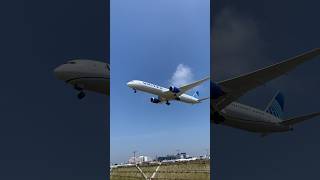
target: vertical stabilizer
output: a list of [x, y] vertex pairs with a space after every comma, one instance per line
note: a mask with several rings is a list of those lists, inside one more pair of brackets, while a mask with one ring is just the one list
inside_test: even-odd
[[283, 94], [279, 91], [278, 91], [271, 100], [265, 110], [267, 112], [271, 114], [276, 117], [281, 119], [283, 117], [284, 107], [284, 98]]
[[199, 91], [196, 91], [193, 95], [193, 97], [199, 97]]

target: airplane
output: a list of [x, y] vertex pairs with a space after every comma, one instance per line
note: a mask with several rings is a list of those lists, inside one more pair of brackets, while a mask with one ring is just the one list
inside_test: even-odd
[[133, 80], [127, 83], [127, 86], [133, 89], [135, 93], [139, 90], [145, 92], [159, 96], [157, 97], [152, 97], [150, 100], [151, 102], [156, 104], [166, 102], [167, 105], [171, 105], [169, 101], [174, 100], [184, 102], [184, 103], [195, 104], [199, 103], [207, 99], [209, 99], [209, 97], [201, 99], [196, 98], [197, 95], [198, 97], [200, 92], [196, 91], [193, 96], [184, 93], [191, 89], [198, 86], [210, 78], [208, 77], [207, 77], [203, 79], [180, 87], [170, 86], [169, 89], [150, 83], [138, 80]]
[[79, 91], [78, 98], [81, 99], [85, 97], [85, 91], [91, 91], [103, 94], [109, 96], [110, 92], [110, 68], [109, 64], [102, 62], [97, 61], [80, 59], [71, 60], [66, 63], [61, 65], [54, 69], [54, 73], [57, 78], [64, 81], [68, 84], [73, 86], [75, 90]]
[[223, 125], [256, 133], [261, 133], [262, 137], [275, 132], [281, 132], [292, 131], [294, 125], [301, 122], [315, 117], [320, 115], [320, 112], [317, 112], [296, 117], [283, 119], [284, 105], [284, 97], [281, 92], [277, 92], [263, 111], [237, 102], [235, 101], [246, 93], [267, 82], [287, 73], [295, 68], [299, 65], [304, 63], [320, 55], [320, 48], [317, 48], [310, 51], [269, 66], [240, 76], [215, 83], [216, 82], [210, 82], [211, 94], [210, 102], [211, 100], [211, 123]]

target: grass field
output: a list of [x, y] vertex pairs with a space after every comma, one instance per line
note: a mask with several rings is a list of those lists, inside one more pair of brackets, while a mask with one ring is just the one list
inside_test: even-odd
[[[167, 163], [162, 163], [159, 167], [159, 164], [141, 164], [137, 166], [127, 166], [112, 168], [110, 176], [110, 180], [126, 180], [137, 179], [146, 180], [155, 179], [153, 180], [160, 179], [166, 179], [171, 180], [169, 179], [180, 180], [210, 180], [210, 160], [194, 160], [194, 161]], [[139, 168], [141, 169], [142, 173], [140, 172]], [[159, 169], [156, 171], [157, 167]], [[152, 175], [154, 175], [152, 179]]]

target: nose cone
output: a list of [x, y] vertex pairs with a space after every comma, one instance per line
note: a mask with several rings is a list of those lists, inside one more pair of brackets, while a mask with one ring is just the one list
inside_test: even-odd
[[61, 66], [56, 67], [53, 71], [54, 75], [59, 79], [59, 75], [61, 72]]
[[57, 67], [53, 70], [53, 72], [56, 78], [58, 78], [60, 80], [65, 80], [66, 76], [65, 78], [66, 74], [66, 72], [67, 72], [65, 67], [63, 66], [65, 65], [61, 65]]
[[128, 82], [127, 85], [128, 87], [132, 87], [133, 83], [132, 81]]

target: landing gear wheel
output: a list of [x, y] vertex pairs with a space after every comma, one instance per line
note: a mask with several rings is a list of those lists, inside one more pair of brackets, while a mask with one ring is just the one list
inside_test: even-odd
[[168, 101], [167, 100], [166, 105], [170, 105], [170, 102]]
[[79, 99], [83, 99], [85, 96], [85, 94], [82, 90], [80, 93], [79, 91], [78, 98]]
[[133, 89], [135, 94], [136, 93], [137, 93], [136, 89]]

